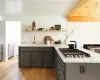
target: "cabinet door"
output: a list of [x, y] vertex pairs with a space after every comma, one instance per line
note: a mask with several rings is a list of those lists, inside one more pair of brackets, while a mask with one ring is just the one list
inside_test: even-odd
[[[65, 75], [64, 72], [61, 70], [61, 67], [59, 66], [60, 64], [59, 65], [57, 64], [57, 67], [56, 67], [56, 80], [65, 80]], [[58, 62], [57, 62], [58, 63]]]
[[[67, 80], [99, 80], [100, 78], [100, 64], [98, 63], [99, 64], [95, 63], [93, 65], [93, 63], [79, 64], [73, 63], [75, 64], [66, 64], [67, 68], [66, 66], [67, 69], [66, 70], [67, 74], [66, 75]], [[82, 66], [82, 70], [81, 68]]]
[[0, 61], [4, 60], [3, 59], [3, 52], [0, 52]]
[[56, 80], [65, 80], [65, 76], [63, 72], [61, 72], [61, 71], [57, 73]]
[[77, 63], [69, 64], [71, 63], [67, 64], [66, 65], [66, 69], [67, 67], [66, 72], [66, 76], [67, 80], [83, 80], [82, 76], [84, 76], [84, 74], [80, 74], [80, 64], [75, 64]]
[[[88, 63], [88, 64], [87, 63], [85, 67], [86, 67], [86, 72], [85, 72], [85, 76], [83, 77], [84, 79], [83, 80], [100, 80], [100, 64], [99, 63]], [[82, 80], [82, 79], [81, 80]]]
[[30, 58], [31, 52], [20, 52], [19, 59], [19, 66], [24, 67], [30, 67], [30, 63], [31, 57]]
[[55, 49], [54, 51], [54, 67], [56, 70], [57, 62], [57, 53]]
[[42, 57], [42, 66], [45, 67], [53, 67], [53, 52], [43, 52]]
[[41, 67], [41, 52], [32, 52], [31, 59], [31, 67]]

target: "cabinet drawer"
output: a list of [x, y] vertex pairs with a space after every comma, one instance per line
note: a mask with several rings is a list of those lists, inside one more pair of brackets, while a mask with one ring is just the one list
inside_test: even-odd
[[54, 48], [52, 47], [45, 47], [44, 46], [43, 51], [53, 51]]
[[42, 51], [42, 48], [40, 47], [21, 47], [21, 51]]

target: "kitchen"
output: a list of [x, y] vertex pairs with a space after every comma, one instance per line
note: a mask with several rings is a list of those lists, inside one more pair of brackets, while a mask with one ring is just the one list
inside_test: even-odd
[[[100, 61], [99, 46], [100, 42], [99, 38], [100, 34], [99, 28], [100, 22], [99, 24], [100, 19], [96, 16], [99, 16], [99, 11], [98, 9], [96, 13], [97, 14], [93, 13], [92, 7], [94, 10], [94, 8], [99, 9], [99, 1], [87, 0], [78, 0], [72, 1], [74, 0], [60, 1], [62, 0], [54, 1], [45, 1], [42, 3], [39, 2], [39, 0], [38, 1], [34, 0], [34, 6], [32, 5], [33, 1], [31, 0], [30, 1], [24, 0], [23, 3], [23, 13], [20, 12], [20, 9], [16, 9], [14, 8], [10, 11], [8, 10], [6, 11], [11, 12], [7, 14], [5, 10], [5, 15], [1, 20], [2, 25], [2, 36], [0, 34], [1, 39], [1, 43], [4, 44], [3, 49], [3, 53], [5, 61], [0, 63], [1, 73], [0, 80], [50, 80], [99, 80], [100, 68], [99, 70], [100, 63], [99, 65]], [[10, 35], [15, 34], [15, 38], [18, 42], [16, 45], [19, 47], [15, 49], [15, 53], [18, 53], [8, 60], [7, 47], [8, 42], [7, 44], [8, 39], [11, 43], [14, 39], [14, 35], [10, 36], [9, 40], [9, 35], [7, 33], [5, 34], [5, 29], [3, 29], [4, 27], [3, 27], [6, 21], [15, 21], [16, 26], [15, 27], [19, 26], [21, 24], [19, 31], [11, 31]], [[13, 2], [12, 0], [8, 0], [4, 2], [8, 4], [7, 5], [11, 3], [20, 3], [20, 0]], [[34, 29], [33, 30], [32, 25], [33, 20], [35, 23]], [[66, 17], [65, 17], [61, 15], [65, 12], [66, 13]], [[19, 40], [16, 39], [16, 36], [17, 36], [20, 35]], [[38, 3], [41, 7], [42, 5], [41, 9], [38, 9]], [[13, 27], [6, 28], [8, 25], [5, 28], [9, 30], [10, 28], [13, 29]], [[16, 21], [20, 21], [18, 26]], [[49, 36], [46, 40], [46, 42], [44, 38], [48, 36]], [[18, 48], [19, 48], [19, 52], [16, 52]], [[21, 33], [21, 34], [16, 35], [17, 33]], [[13, 4], [12, 6], [13, 8], [15, 6]], [[31, 10], [31, 7], [33, 7], [33, 10]], [[3, 36], [3, 35], [7, 35], [8, 35], [7, 39], [7, 36]], [[55, 44], [55, 41], [57, 41], [57, 44]], [[15, 4], [18, 5], [22, 5], [20, 4]], [[14, 26], [14, 24], [12, 25], [9, 26]], [[60, 29], [57, 28], [60, 26]], [[49, 8], [49, 12], [48, 10], [47, 8]], [[60, 11], [58, 9], [59, 7]], [[67, 12], [64, 11], [67, 10]], [[53, 6], [56, 5], [55, 7]], [[78, 6], [78, 11], [77, 9]], [[88, 9], [89, 11], [86, 10]], [[19, 12], [18, 14], [16, 13]], [[34, 14], [35, 16], [32, 15]], [[82, 17], [85, 16], [84, 18]], [[49, 41], [47, 40], [50, 39]], [[4, 75], [5, 77], [2, 76]], [[15, 9], [15, 13], [14, 12]]]

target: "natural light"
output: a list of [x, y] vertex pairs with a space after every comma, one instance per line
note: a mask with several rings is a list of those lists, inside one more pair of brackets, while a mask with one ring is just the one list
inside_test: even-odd
[[[5, 27], [6, 27], [6, 54], [9, 54], [9, 52], [11, 53], [11, 51], [10, 50], [12, 50], [11, 48], [13, 48], [14, 50], [13, 50], [14, 52], [12, 52], [12, 53], [14, 53], [14, 55], [18, 55], [18, 45], [20, 45], [20, 42], [21, 42], [21, 21], [5, 21]], [[8, 52], [8, 51], [10, 51]], [[9, 46], [10, 45], [10, 46]], [[12, 47], [11, 46], [12, 46]], [[13, 48], [14, 47], [14, 48]]]
[[6, 2], [4, 3], [5, 7], [5, 12], [9, 14], [10, 14], [13, 13], [11, 14], [16, 13], [17, 14], [21, 12], [22, 10], [22, 6], [21, 2]]

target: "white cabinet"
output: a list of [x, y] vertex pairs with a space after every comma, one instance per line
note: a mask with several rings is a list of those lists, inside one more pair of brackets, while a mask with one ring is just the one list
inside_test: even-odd
[[72, 64], [66, 64], [66, 80], [100, 80], [100, 64], [94, 64], [90, 63], [92, 64], [88, 63], [84, 64], [80, 64], [76, 63], [78, 64], [74, 63]]

